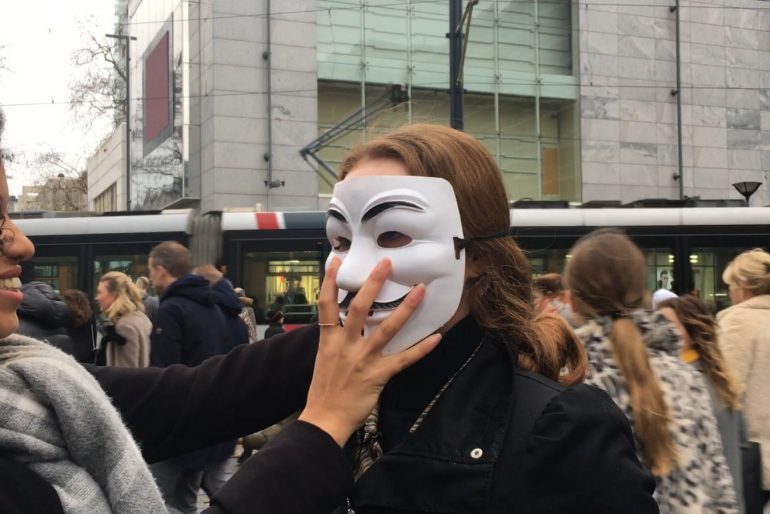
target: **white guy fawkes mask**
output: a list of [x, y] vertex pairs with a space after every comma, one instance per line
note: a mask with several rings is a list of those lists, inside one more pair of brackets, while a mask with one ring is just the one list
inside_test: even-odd
[[451, 183], [441, 178], [410, 176], [367, 176], [358, 178], [349, 178], [336, 184], [329, 207], [326, 226], [327, 236], [333, 249], [327, 260], [327, 267], [335, 255], [343, 261], [337, 275], [341, 320], [345, 320], [350, 299], [349, 293], [358, 292], [378, 261], [388, 257], [392, 263], [392, 271], [379, 293], [365, 323], [364, 335], [368, 335], [396, 308], [415, 285], [422, 283], [426, 286], [425, 295], [415, 312], [384, 349], [384, 355], [396, 353], [410, 347], [437, 330], [451, 318], [459, 306], [464, 284], [465, 252], [455, 250], [454, 237], [462, 238], [463, 232], [458, 206]]

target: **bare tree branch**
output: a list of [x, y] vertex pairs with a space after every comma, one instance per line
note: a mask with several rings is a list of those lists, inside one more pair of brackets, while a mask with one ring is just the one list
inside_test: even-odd
[[122, 67], [118, 54], [121, 46], [97, 35], [98, 27], [94, 20], [78, 21], [85, 45], [72, 53], [71, 61], [76, 71], [70, 83], [70, 111], [75, 118], [90, 128], [95, 120], [111, 116], [114, 125], [118, 125], [125, 117], [125, 71]]
[[86, 209], [88, 188], [85, 166], [80, 166], [66, 161], [62, 153], [51, 149], [34, 154], [32, 158], [26, 159], [26, 167], [34, 172], [33, 184], [39, 188], [36, 202], [39, 209], [62, 211], [81, 211]]
[[10, 71], [10, 69], [7, 65], [7, 61], [5, 56], [3, 54], [5, 47], [4, 45], [0, 45], [0, 71]]

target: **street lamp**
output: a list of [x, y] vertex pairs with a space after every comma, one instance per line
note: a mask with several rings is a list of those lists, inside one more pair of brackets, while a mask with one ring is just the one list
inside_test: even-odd
[[126, 62], [125, 79], [126, 83], [125, 102], [126, 144], [126, 210], [130, 212], [130, 180], [131, 160], [130, 149], [131, 151], [130, 133], [130, 41], [138, 39], [136, 37], [122, 34], [105, 34], [106, 37], [120, 40], [125, 42], [126, 52]]
[[750, 204], [750, 198], [757, 190], [761, 186], [762, 182], [748, 181], [738, 182], [732, 184], [739, 193], [744, 196], [746, 201], [746, 205], [749, 206]]

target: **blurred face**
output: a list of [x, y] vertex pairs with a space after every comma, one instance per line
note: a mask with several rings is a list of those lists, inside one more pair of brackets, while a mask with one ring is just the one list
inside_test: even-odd
[[97, 291], [96, 300], [99, 305], [101, 311], [104, 312], [111, 307], [117, 297], [117, 294], [109, 292], [107, 282], [105, 281], [100, 281], [97, 287]]
[[150, 273], [150, 280], [157, 295], [162, 295], [166, 291], [167, 286], [171, 284], [173, 280], [163, 267], [153, 265], [152, 259], [149, 259], [148, 266]]
[[0, 228], [0, 284], [0, 338], [5, 337], [16, 331], [18, 327], [18, 320], [16, 311], [23, 299], [19, 277], [21, 270], [19, 262], [30, 259], [34, 253], [34, 246], [30, 241], [8, 216], [8, 206], [9, 196], [5, 170], [2, 160], [0, 160]]
[[457, 311], [461, 301], [465, 271], [465, 251], [455, 252], [454, 237], [463, 237], [459, 211], [452, 187], [447, 181], [439, 178], [409, 176], [401, 163], [390, 160], [365, 160], [353, 169], [344, 180], [335, 186], [327, 217], [327, 236], [333, 248], [329, 261], [336, 256], [343, 261], [337, 276], [341, 319], [345, 319], [350, 301], [363, 284], [377, 262], [388, 257], [392, 263], [391, 275], [382, 288], [367, 318], [364, 333], [370, 333], [399, 305], [410, 290], [420, 282], [426, 285], [426, 295], [416, 311], [384, 350], [385, 355], [406, 349], [437, 330], [449, 321]]
[[680, 337], [684, 343], [684, 347], [687, 348], [693, 346], [693, 342], [686, 329], [676, 313], [671, 307], [666, 307], [659, 310], [662, 315], [667, 318], [670, 323], [675, 327]]

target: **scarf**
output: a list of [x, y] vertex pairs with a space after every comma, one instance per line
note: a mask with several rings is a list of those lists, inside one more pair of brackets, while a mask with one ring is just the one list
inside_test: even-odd
[[54, 487], [66, 514], [116, 513], [159, 513], [166, 512], [161, 496], [135, 442], [123, 424], [119, 415], [95, 379], [73, 359], [57, 349], [34, 339], [18, 335], [12, 335], [0, 341], [0, 451], [3, 455], [26, 465]]

